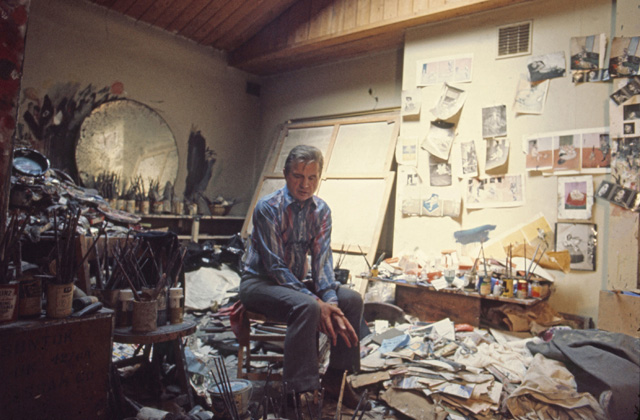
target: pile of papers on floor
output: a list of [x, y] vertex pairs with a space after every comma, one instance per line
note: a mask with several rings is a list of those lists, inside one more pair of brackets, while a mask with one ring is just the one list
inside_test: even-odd
[[565, 419], [580, 418], [607, 419], [606, 402], [597, 400], [591, 393], [579, 392], [573, 375], [562, 363], [538, 353], [534, 356], [527, 345], [540, 345], [546, 343], [541, 338], [495, 330], [478, 329], [466, 324], [455, 325], [448, 318], [432, 324], [400, 324], [385, 330], [377, 330], [363, 341], [363, 356], [361, 360], [361, 373], [350, 377], [353, 387], [378, 388], [378, 398], [394, 409], [413, 419], [457, 419], [474, 418], [479, 419], [510, 418], [529, 419], [532, 413], [538, 413], [534, 418]]

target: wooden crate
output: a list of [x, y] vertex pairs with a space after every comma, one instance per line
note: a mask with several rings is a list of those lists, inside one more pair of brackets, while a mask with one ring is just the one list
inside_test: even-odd
[[41, 418], [52, 420], [67, 420], [108, 419], [109, 374], [112, 350], [113, 311], [104, 309], [97, 313], [79, 318], [50, 319], [43, 316], [33, 320], [21, 320], [10, 324], [0, 325], [0, 371], [2, 375], [0, 382], [0, 419], [23, 420]]

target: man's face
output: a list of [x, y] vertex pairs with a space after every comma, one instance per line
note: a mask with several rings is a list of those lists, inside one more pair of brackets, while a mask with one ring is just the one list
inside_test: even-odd
[[318, 164], [315, 161], [310, 163], [296, 163], [291, 169], [288, 174], [285, 174], [285, 178], [288, 190], [290, 191], [295, 200], [302, 202], [312, 197], [317, 188], [320, 176]]

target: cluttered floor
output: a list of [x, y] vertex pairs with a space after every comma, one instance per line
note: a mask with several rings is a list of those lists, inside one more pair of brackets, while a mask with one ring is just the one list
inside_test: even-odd
[[[124, 391], [138, 404], [137, 418], [190, 419], [230, 418], [237, 419], [283, 418], [296, 419], [565, 419], [638, 419], [640, 387], [640, 340], [631, 336], [594, 329], [577, 329], [568, 325], [555, 325], [536, 334], [511, 332], [492, 328], [477, 328], [467, 324], [457, 324], [448, 319], [425, 323], [406, 315], [399, 319], [367, 319], [361, 330], [361, 373], [346, 378], [362, 398], [372, 401], [371, 411], [350, 409], [317, 393], [304, 395], [293, 403], [287, 402], [282, 384], [270, 377], [263, 381], [238, 380], [238, 342], [231, 328], [228, 312], [224, 310], [234, 299], [237, 285], [232, 270], [204, 268], [187, 277], [187, 319], [198, 323], [197, 331], [185, 339], [186, 364], [196, 405], [187, 411], [171, 398], [176, 387], [167, 380], [163, 385], [161, 404], [155, 402], [153, 415], [141, 415], [146, 396], [134, 370], [119, 373]], [[254, 370], [276, 374], [281, 366], [256, 361], [252, 366]], [[280, 351], [276, 343], [255, 345], [251, 351], [267, 354]], [[127, 345], [117, 345], [113, 360], [127, 356], [133, 349]], [[326, 367], [326, 352], [320, 352], [320, 371]], [[173, 368], [169, 362], [162, 370], [169, 374]], [[235, 405], [230, 404], [231, 397], [237, 401]]]

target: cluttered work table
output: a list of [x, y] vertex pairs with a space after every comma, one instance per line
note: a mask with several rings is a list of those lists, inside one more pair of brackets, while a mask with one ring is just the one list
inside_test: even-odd
[[531, 307], [548, 298], [550, 293], [541, 298], [522, 298], [482, 295], [473, 289], [461, 289], [449, 287], [438, 290], [429, 284], [421, 282], [411, 283], [376, 277], [377, 278], [367, 277], [368, 282], [380, 282], [391, 283], [395, 285], [395, 304], [408, 314], [416, 317], [422, 321], [433, 321], [448, 318], [457, 323], [467, 323], [474, 326], [479, 326], [482, 318], [490, 309], [506, 304], [515, 305], [522, 307]]

